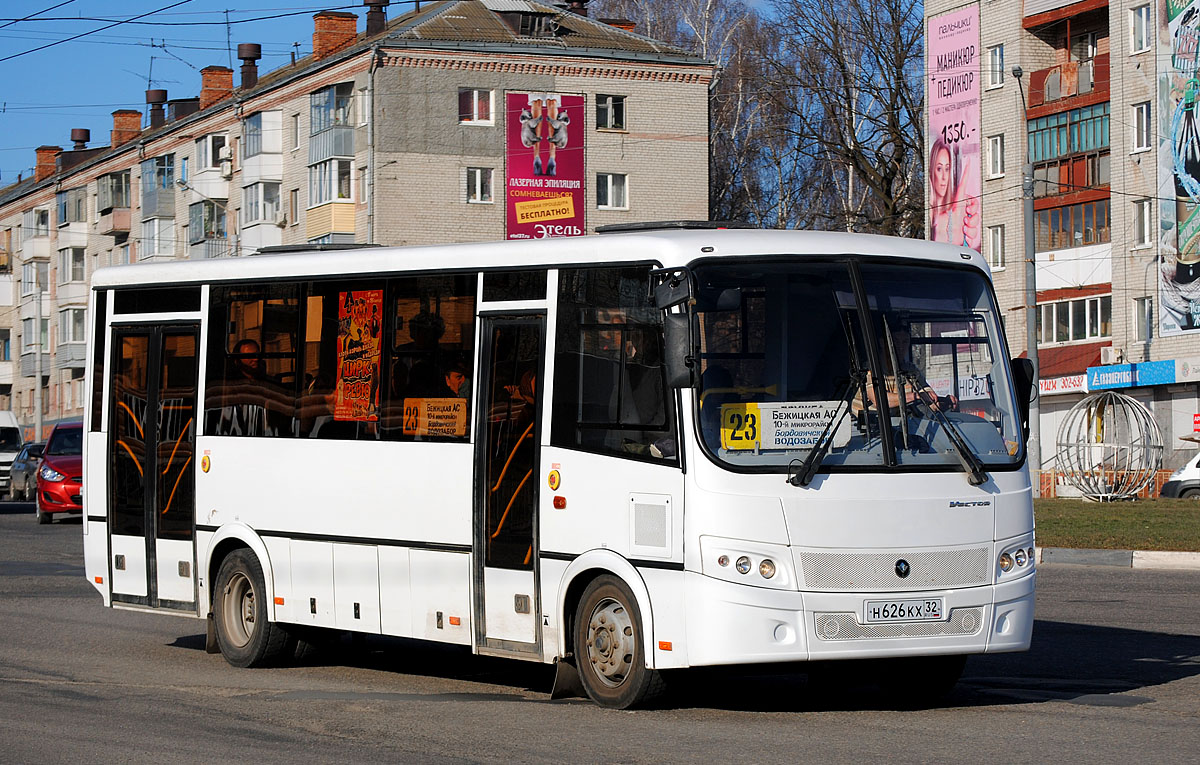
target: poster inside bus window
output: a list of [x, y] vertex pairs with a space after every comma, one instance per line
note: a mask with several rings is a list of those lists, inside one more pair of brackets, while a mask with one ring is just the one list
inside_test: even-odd
[[383, 290], [368, 290], [339, 292], [338, 370], [334, 419], [340, 421], [377, 421], [379, 417], [379, 385], [381, 369], [381, 330], [383, 311]]
[[438, 398], [405, 398], [403, 410], [403, 432], [405, 436], [436, 437], [464, 437], [467, 432], [467, 399], [451, 397]]

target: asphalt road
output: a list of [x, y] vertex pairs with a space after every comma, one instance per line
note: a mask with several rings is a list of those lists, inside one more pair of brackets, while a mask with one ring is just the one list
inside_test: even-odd
[[79, 519], [37, 527], [29, 504], [0, 504], [0, 763], [405, 762], [936, 762], [983, 761], [1017, 763], [1051, 759], [1062, 762], [1195, 762], [1200, 756], [1200, 573], [1062, 565], [1041, 567], [1033, 651], [1025, 654], [972, 657], [955, 692], [938, 708], [902, 711], [866, 683], [834, 691], [786, 668], [691, 672], [674, 681], [663, 708], [631, 712], [608, 711], [581, 700], [549, 701], [552, 674], [546, 667], [471, 656], [468, 652], [391, 639], [346, 640], [299, 667], [241, 671], [204, 652], [203, 625], [195, 619], [107, 610], [83, 576]]

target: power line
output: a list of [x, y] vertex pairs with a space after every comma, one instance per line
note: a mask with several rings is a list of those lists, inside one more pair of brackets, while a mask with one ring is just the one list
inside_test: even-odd
[[8, 19], [4, 21], [8, 22], [0, 25], [0, 30], [17, 23], [33, 20], [48, 20], [46, 19], [33, 19], [35, 17], [69, 4], [75, 0], [65, 0], [65, 1], [20, 19]]
[[0, 58], [0, 63], [26, 55], [43, 50], [121, 25], [130, 23], [134, 20], [146, 17], [165, 10], [187, 4], [193, 0], [180, 0], [176, 2], [159, 9], [141, 14], [129, 20], [118, 21], [107, 26], [86, 32], [25, 51]]

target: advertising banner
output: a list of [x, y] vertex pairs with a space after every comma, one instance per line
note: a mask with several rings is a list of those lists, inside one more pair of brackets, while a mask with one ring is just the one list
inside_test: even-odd
[[1197, 57], [1200, 50], [1200, 5], [1196, 0], [1166, 0], [1165, 7], [1160, 5], [1156, 42], [1159, 82], [1158, 124], [1159, 146], [1159, 319], [1159, 334], [1164, 335], [1181, 335], [1200, 329], [1200, 104], [1200, 83], [1197, 79]]
[[585, 100], [583, 96], [531, 92], [506, 94], [506, 162], [507, 176], [505, 194], [507, 216], [506, 233], [508, 239], [534, 239], [583, 235], [585, 230], [584, 162]]
[[930, 18], [927, 31], [928, 57], [927, 61], [929, 118], [927, 164], [930, 213], [927, 235], [930, 239], [981, 250], [980, 214], [981, 170], [979, 11], [976, 4], [965, 8]]
[[379, 385], [381, 365], [381, 328], [383, 313], [383, 290], [369, 290], [364, 291], [340, 292], [339, 300], [338, 368], [334, 419], [338, 421], [377, 421], [379, 417]]

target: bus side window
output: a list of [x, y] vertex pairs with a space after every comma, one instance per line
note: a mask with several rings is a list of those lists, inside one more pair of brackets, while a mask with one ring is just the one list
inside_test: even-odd
[[566, 269], [560, 271], [554, 393], [551, 440], [554, 445], [635, 458], [674, 461], [677, 452], [673, 411], [662, 364], [662, 316], [650, 303], [646, 288], [648, 269], [643, 267]]
[[389, 280], [385, 303], [385, 396], [382, 437], [387, 440], [468, 440], [472, 391], [477, 275], [433, 275]]
[[205, 406], [205, 435], [270, 437], [291, 437], [295, 431], [297, 330], [299, 323], [298, 285], [279, 285], [212, 289], [210, 303], [210, 329]]

